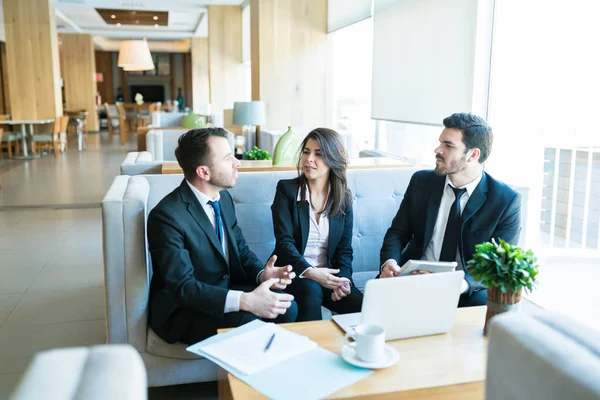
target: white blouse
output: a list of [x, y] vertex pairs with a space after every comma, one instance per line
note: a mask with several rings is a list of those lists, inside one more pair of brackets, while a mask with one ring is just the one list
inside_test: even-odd
[[[327, 255], [329, 236], [329, 220], [326, 211], [323, 212], [318, 223], [317, 221], [315, 213], [311, 205], [309, 189], [307, 185], [305, 193], [305, 197], [309, 206], [309, 233], [305, 250], [303, 255], [306, 261], [313, 267], [327, 267], [328, 265]], [[301, 201], [300, 190], [299, 188], [297, 199]]]

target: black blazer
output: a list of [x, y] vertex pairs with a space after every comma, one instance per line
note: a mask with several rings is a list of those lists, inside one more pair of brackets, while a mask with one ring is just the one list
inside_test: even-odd
[[180, 186], [165, 197], [149, 214], [147, 228], [148, 244], [152, 261], [153, 274], [150, 289], [150, 325], [159, 336], [168, 341], [178, 340], [177, 336], [184, 331], [189, 323], [189, 318], [175, 318], [181, 309], [185, 309], [219, 319], [223, 318], [225, 302], [230, 282], [255, 283], [257, 274], [265, 267], [247, 246], [237, 222], [233, 200], [228, 191], [224, 190], [220, 192], [220, 200], [223, 228], [226, 233], [229, 253], [229, 265], [225, 260], [221, 244], [218, 239], [214, 228], [201, 205], [184, 179]]
[[[433, 231], [440, 205], [445, 184], [445, 176], [439, 176], [430, 170], [416, 172], [411, 179], [399, 209], [386, 234], [380, 253], [381, 264], [390, 259], [395, 259], [401, 267], [408, 259], [421, 259], [432, 237]], [[484, 172], [480, 182], [471, 195], [462, 213], [459, 243], [460, 255], [464, 265], [471, 259], [477, 244], [499, 238], [513, 244], [518, 242], [520, 230], [520, 212], [521, 202], [520, 195], [510, 187], [494, 179], [488, 174]], [[480, 282], [475, 282], [465, 269], [465, 278], [470, 282], [470, 294], [484, 288]]]
[[[277, 265], [292, 265], [295, 272], [298, 276], [311, 266], [303, 256], [306, 246], [310, 228], [310, 207], [307, 201], [302, 202], [296, 201], [300, 184], [299, 178], [278, 181], [275, 197], [271, 207], [272, 213], [274, 233], [276, 240], [276, 247], [274, 253], [278, 256]], [[352, 267], [353, 253], [352, 244], [353, 212], [352, 205], [345, 210], [345, 216], [329, 216], [329, 235], [327, 259], [330, 268], [339, 269], [338, 277], [347, 277], [352, 283]]]

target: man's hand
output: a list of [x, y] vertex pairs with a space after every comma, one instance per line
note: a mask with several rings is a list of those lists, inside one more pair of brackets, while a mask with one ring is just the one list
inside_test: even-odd
[[263, 282], [253, 291], [249, 293], [243, 292], [240, 298], [240, 310], [249, 312], [261, 318], [274, 319], [279, 315], [285, 314], [286, 310], [291, 306], [291, 303], [294, 298], [293, 295], [276, 293], [271, 290], [279, 280], [279, 278], [272, 278]]
[[339, 273], [339, 269], [319, 268], [310, 268], [304, 273], [304, 277], [315, 281], [323, 287], [330, 289], [336, 288], [344, 282], [344, 278], [340, 278], [334, 275]]
[[274, 254], [268, 261], [265, 267], [264, 271], [260, 276], [259, 280], [262, 282], [271, 279], [275, 278], [279, 280], [273, 285], [273, 289], [280, 290], [284, 290], [292, 281], [296, 275], [292, 270], [292, 266], [288, 265], [281, 267], [276, 267], [275, 263], [278, 257]]
[[429, 274], [430, 272], [426, 270], [413, 270], [412, 272], [411, 270], [411, 275], [412, 275]]
[[393, 260], [388, 260], [383, 266], [380, 276], [380, 278], [398, 277], [396, 276], [398, 276], [400, 272], [400, 268], [395, 260], [391, 259]]
[[344, 281], [341, 285], [336, 288], [334, 288], [332, 293], [331, 296], [332, 301], [338, 301], [345, 297], [351, 293], [351, 286], [350, 281], [346, 278], [340, 278]]

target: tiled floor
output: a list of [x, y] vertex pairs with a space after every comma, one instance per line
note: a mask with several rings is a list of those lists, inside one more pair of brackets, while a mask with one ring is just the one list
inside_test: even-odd
[[[125, 147], [109, 142], [104, 133], [101, 146], [78, 153], [74, 147], [57, 159], [51, 154], [31, 161], [11, 161], [0, 158], [0, 171], [3, 187], [0, 191], [0, 399], [7, 398], [20, 378], [35, 352], [56, 347], [78, 346], [105, 343], [105, 333], [101, 221], [100, 202], [114, 178], [127, 151], [132, 151], [135, 147], [133, 140]], [[600, 261], [594, 258], [585, 260], [559, 259], [548, 260], [541, 258], [540, 287], [529, 297], [545, 308], [566, 313], [600, 329], [600, 292], [595, 289], [600, 278]], [[212, 399], [217, 397], [216, 383], [205, 383], [153, 389], [149, 391], [151, 399]]]
[[[51, 154], [32, 161], [9, 160], [0, 157], [0, 170], [3, 186], [0, 190], [0, 399], [8, 398], [34, 354], [39, 351], [52, 348], [100, 344], [105, 342], [105, 330], [101, 217], [100, 203], [112, 181], [119, 172], [119, 166], [127, 152], [136, 149], [133, 140], [127, 146], [121, 147], [115, 142], [111, 144], [103, 133], [101, 146], [79, 153], [74, 146], [65, 154], [57, 159]], [[205, 399], [216, 398], [216, 383], [150, 389], [150, 399], [184, 398]]]

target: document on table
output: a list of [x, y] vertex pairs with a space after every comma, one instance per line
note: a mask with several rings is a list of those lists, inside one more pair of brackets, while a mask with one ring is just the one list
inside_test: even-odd
[[[251, 375], [275, 365], [285, 360], [310, 351], [318, 347], [317, 343], [304, 336], [288, 330], [272, 323], [267, 323], [258, 328], [202, 347], [203, 352], [235, 369], [244, 375]], [[271, 339], [271, 345], [266, 348]]]

